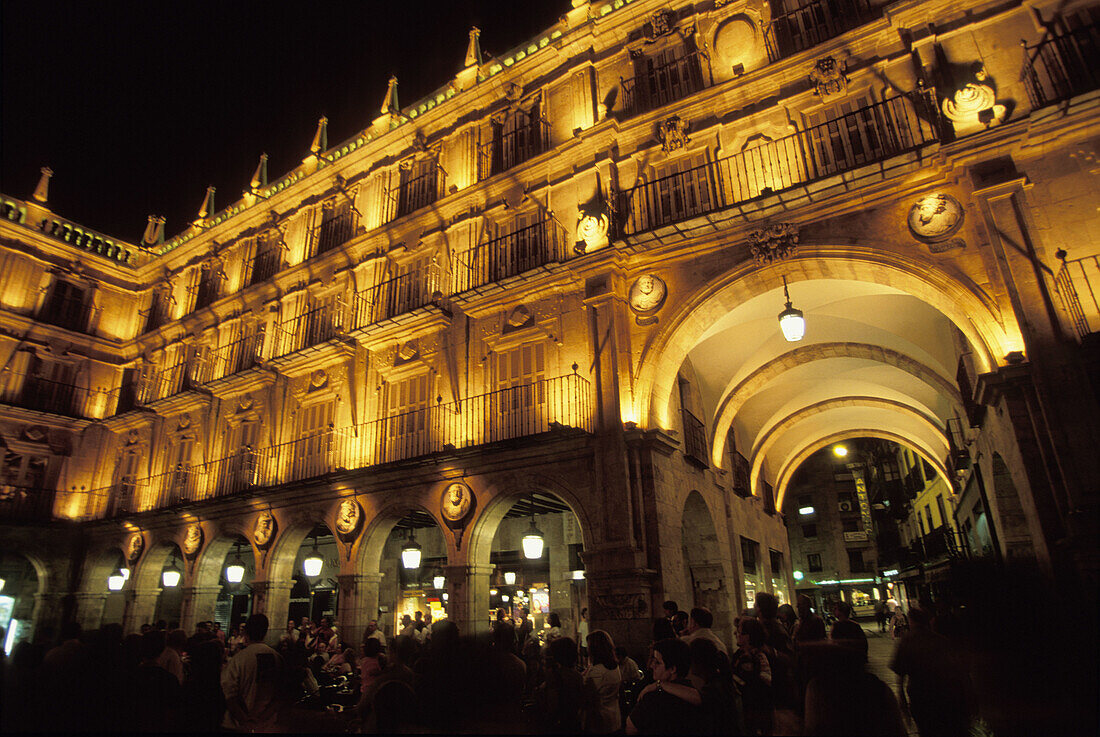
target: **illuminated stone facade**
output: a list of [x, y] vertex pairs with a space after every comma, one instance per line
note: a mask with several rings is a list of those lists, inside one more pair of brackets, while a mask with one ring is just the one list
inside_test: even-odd
[[[47, 173], [32, 199], [3, 198], [0, 222], [0, 429], [4, 443], [4, 548], [31, 561], [38, 589], [20, 615], [43, 632], [69, 615], [90, 627], [117, 616], [131, 629], [155, 616], [162, 568], [179, 555], [182, 626], [213, 617], [225, 563], [240, 535], [251, 579], [252, 607], [279, 623], [289, 610], [303, 543], [318, 524], [330, 529], [341, 620], [350, 640], [385, 605], [398, 551], [393, 525], [416, 509], [434, 522], [431, 555], [444, 561], [449, 616], [470, 632], [488, 627], [493, 546], [518, 549], [512, 504], [536, 496], [558, 500], [576, 521], [545, 532], [551, 545], [582, 544], [589, 619], [629, 645], [644, 643], [663, 599], [710, 605], [725, 633], [753, 590], [794, 590], [782, 512], [786, 485], [801, 459], [839, 438], [870, 436], [898, 441], [918, 454], [956, 491], [1002, 481], [988, 502], [1002, 554], [1032, 556], [1044, 567], [1093, 575], [1098, 413], [1087, 362], [1096, 326], [1096, 262], [1100, 242], [1095, 11], [1064, 4], [964, 6], [951, 2], [810, 1], [792, 9], [753, 0], [686, 3], [575, 1], [556, 27], [501, 56], [484, 59], [473, 31], [464, 69], [425, 100], [401, 108], [392, 81], [379, 117], [353, 138], [330, 148], [322, 120], [303, 164], [273, 182], [262, 160], [243, 198], [218, 211], [210, 190], [193, 225], [167, 241], [156, 218], [138, 245], [95, 234], [49, 211]], [[787, 344], [778, 330], [785, 288], [807, 322], [804, 340]], [[461, 520], [445, 518], [447, 487], [465, 482], [476, 502]], [[141, 535], [122, 594], [108, 596], [105, 581]], [[745, 538], [759, 549], [754, 581], [746, 580]], [[551, 590], [566, 585], [570, 566], [551, 562]]]

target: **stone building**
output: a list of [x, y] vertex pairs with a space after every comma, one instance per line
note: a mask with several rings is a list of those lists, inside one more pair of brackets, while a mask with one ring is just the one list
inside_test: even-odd
[[[1095, 389], [1096, 271], [1100, 239], [1095, 5], [1052, 3], [704, 0], [575, 0], [552, 29], [494, 58], [482, 55], [474, 28], [462, 70], [428, 97], [404, 107], [392, 79], [379, 115], [352, 138], [330, 147], [322, 120], [300, 166], [271, 180], [262, 159], [242, 197], [217, 210], [211, 188], [193, 223], [168, 240], [157, 217], [136, 244], [70, 222], [49, 208], [47, 169], [32, 197], [2, 196], [0, 226], [0, 430], [5, 448], [0, 538], [17, 620], [42, 637], [70, 617], [91, 628], [114, 618], [131, 630], [162, 613], [189, 628], [197, 621], [262, 610], [278, 625], [290, 613], [332, 611], [354, 642], [367, 621], [433, 605], [469, 632], [483, 630], [502, 595], [561, 612], [569, 630], [581, 605], [623, 645], [644, 644], [663, 599], [710, 606], [727, 639], [732, 618], [758, 590], [792, 590], [790, 556], [780, 512], [792, 471], [815, 450], [852, 436], [891, 439], [913, 450], [958, 491], [983, 486], [1003, 555], [1033, 557], [1047, 573], [1094, 580], [1098, 418]], [[548, 545], [542, 557], [528, 560], [518, 550], [533, 525]], [[802, 340], [786, 341], [775, 316], [805, 319]], [[414, 576], [396, 562], [414, 539], [423, 559]], [[163, 571], [180, 574], [179, 593], [162, 593]], [[302, 572], [315, 547], [323, 567], [316, 577]], [[239, 561], [242, 583], [225, 580]]]

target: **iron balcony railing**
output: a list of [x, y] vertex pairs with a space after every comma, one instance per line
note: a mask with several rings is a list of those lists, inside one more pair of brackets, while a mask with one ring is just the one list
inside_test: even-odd
[[437, 290], [432, 288], [425, 272], [417, 270], [394, 277], [356, 294], [354, 322], [355, 327], [363, 327], [410, 312], [415, 309], [429, 305], [437, 295]]
[[1025, 58], [1022, 73], [1031, 106], [1035, 109], [1100, 87], [1100, 25], [1094, 23], [1076, 28], [1063, 34], [1046, 38], [1034, 47], [1023, 46]]
[[618, 195], [617, 210], [625, 219], [624, 234], [642, 232], [734, 206], [889, 159], [938, 142], [942, 131], [934, 90], [927, 88], [905, 95], [900, 95], [856, 110], [834, 119], [751, 149], [650, 181], [643, 181]]
[[210, 367], [206, 377], [208, 381], [214, 381], [241, 372], [259, 365], [262, 361], [262, 354], [265, 334], [262, 328], [248, 331], [233, 341], [211, 352], [207, 359]]
[[54, 499], [56, 492], [49, 489], [4, 484], [0, 484], [0, 522], [28, 522], [47, 521], [51, 518]]
[[765, 26], [764, 37], [769, 60], [773, 62], [807, 49], [859, 26], [879, 16], [882, 12], [865, 0], [815, 0], [778, 14]]
[[64, 297], [60, 298], [51, 296], [43, 306], [37, 318], [40, 321], [72, 331], [85, 333], [89, 332], [89, 322], [91, 314], [90, 306], [83, 297], [75, 298]]
[[435, 453], [537, 435], [562, 426], [589, 432], [594, 431], [589, 381], [575, 374], [538, 380], [449, 403], [442, 403], [343, 428], [330, 427], [280, 444], [257, 448], [247, 446], [216, 460], [190, 466], [182, 464], [165, 473], [144, 479], [125, 475], [117, 484], [90, 492], [89, 516], [114, 516], [240, 493], [248, 490], [321, 477], [335, 470], [355, 470]]
[[140, 403], [145, 404], [175, 396], [184, 392], [197, 389], [207, 381], [209, 364], [196, 356], [185, 360], [181, 360], [153, 372], [143, 383], [139, 390]]
[[565, 229], [553, 219], [548, 218], [542, 221], [493, 239], [458, 256], [458, 263], [453, 271], [453, 293], [458, 293], [515, 276], [547, 264], [565, 261], [571, 254]]
[[1100, 304], [1097, 293], [1100, 288], [1100, 257], [1092, 256], [1075, 259], [1067, 259], [1067, 252], [1061, 249], [1055, 253], [1062, 263], [1055, 276], [1055, 286], [1064, 307], [1069, 316], [1071, 324], [1078, 338], [1083, 339], [1088, 335], [1100, 331]]
[[705, 86], [700, 53], [696, 50], [684, 56], [659, 64], [654, 64], [643, 72], [630, 79], [620, 79], [623, 115], [627, 117], [643, 113], [663, 106], [684, 98], [702, 90]]
[[683, 452], [686, 457], [700, 464], [708, 465], [706, 435], [704, 423], [685, 408], [682, 412], [684, 435], [684, 443]]
[[84, 417], [84, 402], [87, 392], [73, 383], [56, 381], [30, 373], [6, 370], [0, 382], [0, 402], [10, 405], [32, 410], [70, 417]]
[[340, 300], [333, 298], [320, 303], [312, 303], [305, 312], [286, 321], [280, 326], [278, 343], [274, 356], [284, 356], [326, 342], [343, 333], [346, 328], [345, 304]]
[[270, 280], [282, 269], [284, 264], [282, 247], [275, 245], [257, 251], [252, 260], [251, 271], [249, 281], [250, 286]]
[[531, 118], [504, 133], [501, 129], [495, 129], [492, 140], [479, 146], [478, 169], [480, 181], [507, 170], [547, 151], [549, 147], [550, 129], [548, 121], [541, 118]]
[[219, 273], [203, 273], [198, 284], [196, 289], [194, 311], [209, 306], [221, 298], [223, 281]]
[[356, 225], [355, 211], [348, 210], [327, 219], [323, 219], [321, 223], [314, 228], [312, 242], [312, 255], [319, 255], [345, 244], [355, 235]]
[[388, 222], [412, 213], [435, 202], [444, 195], [444, 175], [438, 163], [433, 159], [415, 163], [409, 169], [401, 170], [398, 175], [399, 179], [397, 185], [390, 190], [388, 198], [390, 209], [385, 220]]

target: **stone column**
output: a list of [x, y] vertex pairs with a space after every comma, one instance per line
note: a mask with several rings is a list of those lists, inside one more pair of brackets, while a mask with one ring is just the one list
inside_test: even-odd
[[39, 641], [44, 638], [50, 644], [57, 638], [62, 622], [62, 610], [61, 603], [64, 595], [59, 593], [40, 593], [34, 595], [34, 605], [32, 617], [32, 641]]
[[383, 577], [382, 573], [368, 573], [364, 574], [344, 574], [337, 577], [339, 588], [339, 598], [337, 617], [340, 631], [345, 642], [354, 649], [361, 642], [363, 633], [368, 622], [377, 618], [380, 586]]
[[102, 626], [102, 619], [107, 600], [107, 593], [96, 593], [83, 592], [75, 594], [76, 602], [75, 620], [85, 631], [97, 629]]
[[549, 554], [549, 574], [550, 610], [557, 613], [561, 619], [563, 634], [575, 639], [579, 614], [579, 607], [575, 611], [569, 567], [568, 548], [560, 525], [544, 526], [545, 541]]
[[656, 572], [645, 567], [643, 553], [623, 547], [608, 547], [595, 550], [585, 550], [584, 555], [587, 585], [590, 630], [603, 629], [611, 635], [616, 645], [625, 647], [634, 657], [642, 656], [652, 639], [652, 613], [655, 607], [659, 609], [660, 602], [654, 602], [653, 584]]
[[189, 634], [193, 632], [198, 622], [213, 620], [217, 599], [221, 591], [221, 586], [193, 586], [183, 588], [183, 600], [180, 615], [180, 626]]
[[495, 566], [461, 565], [448, 565], [444, 567], [449, 598], [447, 604], [448, 619], [454, 622], [463, 636], [474, 636], [489, 632], [489, 600], [490, 576]]
[[124, 634], [139, 633], [141, 625], [147, 623], [152, 624], [156, 609], [157, 600], [160, 593], [160, 588], [151, 588], [147, 589], [132, 589], [127, 592], [127, 600], [123, 623]]
[[251, 610], [253, 614], [263, 613], [267, 616], [269, 623], [268, 644], [275, 643], [285, 627], [288, 618], [290, 594], [295, 582], [291, 581], [253, 581], [251, 585], [252, 591], [252, 605]]

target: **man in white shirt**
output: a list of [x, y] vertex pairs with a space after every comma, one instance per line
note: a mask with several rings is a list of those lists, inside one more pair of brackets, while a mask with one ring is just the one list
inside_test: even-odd
[[706, 639], [712, 641], [721, 652], [728, 655], [728, 650], [724, 642], [710, 629], [713, 624], [713, 615], [707, 608], [697, 607], [690, 611], [686, 634], [682, 635], [680, 639], [688, 643], [696, 639]]
[[253, 614], [246, 622], [244, 628], [245, 641], [237, 655], [229, 660], [221, 674], [221, 684], [226, 702], [226, 714], [222, 725], [230, 730], [246, 732], [271, 732], [276, 730], [279, 705], [277, 697], [283, 666], [282, 659], [275, 650], [263, 643], [269, 625], [267, 617], [262, 614]]
[[367, 626], [364, 638], [365, 639], [369, 638], [378, 640], [381, 646], [385, 649], [386, 643], [386, 639], [382, 631], [378, 628], [378, 624], [376, 620], [371, 620]]

